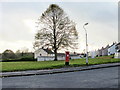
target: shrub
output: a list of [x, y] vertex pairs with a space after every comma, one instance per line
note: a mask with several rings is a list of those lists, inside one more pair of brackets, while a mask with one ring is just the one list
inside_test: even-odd
[[23, 57], [19, 60], [24, 61], [34, 61], [36, 60], [32, 57], [30, 56], [27, 56]]
[[35, 59], [31, 56], [24, 56], [24, 57], [13, 59], [4, 59], [1, 61], [6, 62], [10, 62], [23, 61], [37, 61], [37, 59]]

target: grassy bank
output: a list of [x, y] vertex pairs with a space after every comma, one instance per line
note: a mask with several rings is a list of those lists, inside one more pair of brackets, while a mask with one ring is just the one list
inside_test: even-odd
[[[65, 66], [64, 63], [66, 62], [62, 61], [40, 61], [38, 62], [34, 61], [31, 61], [27, 62], [1, 62], [2, 64], [2, 70], [3, 72], [12, 71], [17, 71], [28, 70], [32, 70], [45, 69], [60, 68]], [[114, 58], [108, 59], [101, 59], [95, 58], [97, 59], [89, 59], [89, 65], [96, 64], [112, 63], [116, 62], [120, 62], [120, 59], [112, 59]], [[85, 59], [79, 59], [77, 60], [70, 60], [70, 64], [71, 68], [73, 66], [83, 66], [87, 63], [85, 63]]]

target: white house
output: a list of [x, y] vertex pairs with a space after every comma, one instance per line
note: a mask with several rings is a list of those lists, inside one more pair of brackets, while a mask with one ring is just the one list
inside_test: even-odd
[[90, 50], [89, 55], [91, 58], [95, 58], [98, 54], [98, 51], [94, 50], [96, 51], [91, 51]]
[[70, 54], [70, 59], [80, 59], [82, 57], [78, 54]]
[[114, 56], [114, 58], [120, 58], [120, 42], [116, 44], [116, 52]]
[[109, 45], [105, 46], [107, 47], [102, 47], [102, 56], [107, 56], [108, 55], [108, 51]]
[[54, 56], [54, 54], [51, 49], [46, 48], [48, 49], [40, 48], [34, 52], [34, 58], [36, 58], [42, 56]]
[[[38, 52], [35, 52], [36, 57], [35, 55], [36, 59], [37, 57], [37, 61], [47, 61], [54, 60], [55, 56], [54, 58], [54, 53], [50, 51], [48, 52], [48, 50], [41, 49], [40, 48]], [[57, 55], [57, 59], [60, 60], [65, 60], [65, 55], [66, 57], [65, 53], [58, 53]], [[80, 59], [81, 58], [80, 55], [76, 54], [70, 54], [70, 59]], [[49, 54], [46, 53], [47, 51]]]
[[113, 43], [110, 47], [109, 45], [108, 51], [108, 55], [112, 55], [116, 53], [116, 43]]
[[[51, 61], [52, 60], [53, 61], [54, 60], [54, 56], [38, 56], [37, 59], [37, 61]], [[65, 60], [65, 56], [58, 56], [57, 59], [60, 60]]]

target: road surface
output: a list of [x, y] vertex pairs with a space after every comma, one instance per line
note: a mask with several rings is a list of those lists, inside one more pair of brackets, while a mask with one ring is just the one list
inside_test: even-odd
[[61, 73], [56, 74], [40, 75], [26, 76], [12, 77], [8, 77], [2, 78], [2, 88], [118, 88], [118, 67], [108, 67], [110, 68], [105, 68], [97, 69], [82, 71], [75, 72]]

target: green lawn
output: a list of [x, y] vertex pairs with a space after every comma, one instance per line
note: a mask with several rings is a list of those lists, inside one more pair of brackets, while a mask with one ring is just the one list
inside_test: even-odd
[[[35, 61], [31, 61], [27, 62], [28, 61], [24, 62], [0, 62], [1, 65], [2, 63], [2, 72], [12, 71], [16, 71], [29, 70], [34, 70], [43, 69], [47, 69], [58, 68], [66, 66], [63, 64], [66, 62], [62, 61], [38, 61], [40, 62]], [[116, 62], [120, 62], [120, 59], [112, 59], [114, 58], [108, 59], [103, 59], [98, 58], [94, 59], [89, 59], [89, 65], [96, 64], [112, 63]], [[77, 60], [70, 60], [70, 64], [71, 68], [73, 66], [81, 66], [85, 65], [85, 59], [81, 59]]]

